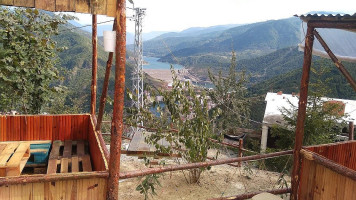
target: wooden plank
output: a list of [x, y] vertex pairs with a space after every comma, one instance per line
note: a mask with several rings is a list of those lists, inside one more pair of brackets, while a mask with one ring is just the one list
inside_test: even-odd
[[26, 127], [27, 129], [26, 122], [26, 117], [20, 117], [20, 130], [21, 128], [20, 140], [23, 141], [28, 140], [27, 137], [27, 132]]
[[313, 184], [310, 182], [308, 182], [310, 167], [310, 161], [307, 159], [303, 158], [302, 163], [301, 175], [300, 186], [299, 195], [301, 199], [305, 199], [306, 200], [308, 195], [308, 184]]
[[1, 142], [0, 147], [0, 156], [2, 152], [4, 150], [7, 145], [6, 144], [2, 144]]
[[56, 0], [56, 8], [55, 6], [56, 11], [75, 11], [75, 6], [74, 2], [76, 1], [66, 0]]
[[71, 130], [71, 117], [74, 117], [72, 116], [66, 116], [66, 133], [65, 140], [71, 140], [71, 133], [72, 135]]
[[335, 186], [336, 184], [336, 199], [343, 199], [343, 198], [345, 194], [345, 193], [346, 177], [344, 176], [338, 175], [337, 178]]
[[53, 142], [52, 149], [50, 153], [49, 159], [58, 159], [59, 155], [59, 150], [61, 145], [61, 141], [58, 140]]
[[68, 169], [69, 159], [71, 157], [72, 151], [72, 141], [70, 140], [66, 140], [64, 143], [63, 158], [61, 160], [61, 168], [60, 172], [63, 173], [68, 173]]
[[48, 137], [45, 139], [52, 140], [53, 138], [53, 116], [48, 116], [47, 120], [48, 118]]
[[14, 1], [12, 0], [0, 0], [0, 4], [3, 5], [13, 5], [14, 3]]
[[75, 156], [71, 158], [72, 173], [73, 172], [79, 172], [79, 160], [77, 156]]
[[81, 13], [90, 13], [90, 1], [88, 0], [76, 0], [75, 3], [76, 3], [75, 7], [75, 11]]
[[22, 200], [23, 198], [24, 197], [30, 197], [30, 199], [34, 199], [32, 198], [33, 196], [33, 184], [31, 183], [27, 183], [29, 184], [24, 184], [20, 185], [21, 195]]
[[22, 194], [21, 185], [19, 184], [15, 185], [10, 185], [9, 187], [10, 191], [10, 195], [9, 199], [22, 199]]
[[53, 119], [53, 125], [52, 136], [52, 140], [57, 140], [61, 139], [59, 137], [59, 116], [54, 116]]
[[34, 183], [32, 184], [33, 189], [33, 193], [32, 194], [33, 200], [40, 200], [47, 199], [49, 198], [45, 198], [45, 183]]
[[92, 12], [93, 14], [106, 15], [107, 13], [106, 8], [107, 10], [107, 0], [94, 0], [92, 1], [93, 5], [92, 3], [93, 9], [92, 7], [93, 12]]
[[46, 124], [46, 116], [40, 116], [39, 119], [40, 117], [39, 131], [38, 140], [40, 140], [46, 138], [45, 136], [46, 132], [46, 126], [45, 128]]
[[0, 199], [2, 199], [6, 200], [10, 199], [10, 190], [9, 186], [0, 186]]
[[30, 155], [30, 144], [28, 143], [20, 143], [14, 154], [13, 154], [11, 158], [8, 162], [6, 166], [8, 167], [12, 167], [19, 166], [21, 161], [23, 157], [29, 157]]
[[353, 179], [347, 178], [346, 181], [344, 189], [345, 190], [344, 197], [341, 199], [345, 200], [352, 199], [356, 199], [356, 195], [355, 191], [356, 189], [356, 185], [355, 181], [351, 180]]
[[317, 200], [318, 199], [322, 199], [322, 195], [324, 191], [324, 184], [323, 186], [324, 175], [325, 167], [317, 164], [316, 167], [315, 183], [314, 190], [313, 199]]
[[57, 161], [56, 159], [52, 159], [48, 161], [47, 174], [55, 174], [57, 171]]
[[75, 140], [77, 132], [76, 127], [76, 122], [77, 116], [73, 116], [72, 118], [71, 116], [71, 135], [70, 139], [73, 140]]
[[84, 146], [84, 141], [80, 140], [81, 141], [77, 141], [77, 153], [78, 157], [81, 157], [85, 155]]
[[67, 140], [65, 141], [64, 142], [64, 146], [63, 157], [68, 158], [70, 158], [72, 154], [72, 142], [71, 140]]
[[16, 148], [18, 147], [19, 143], [9, 143], [11, 144], [7, 144], [7, 146], [5, 148], [2, 152], [0, 156], [0, 167], [5, 167], [7, 162], [7, 161], [13, 153]]
[[90, 172], [92, 171], [92, 167], [90, 159], [90, 155], [85, 155], [82, 159], [82, 164], [84, 173], [85, 172]]
[[61, 161], [61, 166], [60, 173], [68, 173], [68, 158], [62, 158]]
[[110, 17], [116, 17], [116, 0], [107, 0], [107, 6], [106, 11], [107, 11], [106, 15]]
[[334, 183], [337, 179], [338, 174], [329, 169], [325, 168], [324, 174], [323, 187], [322, 191], [323, 191], [322, 195], [322, 199], [335, 200], [336, 200], [336, 188], [339, 187], [335, 184], [331, 184]]
[[41, 9], [51, 11], [55, 11], [55, 0], [45, 0], [47, 1], [41, 0], [35, 0], [35, 5], [37, 9]]

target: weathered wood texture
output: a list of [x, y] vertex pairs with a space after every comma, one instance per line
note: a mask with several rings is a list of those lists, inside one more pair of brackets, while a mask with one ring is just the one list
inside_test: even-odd
[[[302, 163], [301, 176], [298, 199], [309, 200], [313, 199], [314, 200], [324, 199], [333, 200], [343, 200], [356, 199], [356, 181], [347, 176], [342, 175], [331, 169], [318, 163], [311, 158], [302, 158]], [[331, 160], [333, 164], [337, 164], [348, 168], [354, 170], [356, 169], [356, 141], [349, 141], [351, 142], [346, 142], [308, 147], [306, 149]]]
[[103, 155], [103, 149], [100, 144], [98, 137], [94, 129], [95, 127], [93, 122], [89, 114], [85, 114], [83, 115], [31, 115], [9, 116], [0, 116], [0, 141], [19, 141], [42, 140], [51, 140], [53, 141], [58, 140], [62, 141], [67, 140], [87, 140], [89, 143], [90, 154], [93, 165], [93, 170], [98, 171], [109, 169], [107, 167], [107, 162]]
[[69, 140], [88, 140], [88, 133], [89, 129], [90, 115], [23, 115], [19, 116], [0, 116], [0, 141], [18, 141], [41, 140], [62, 140], [60, 141]]
[[115, 17], [116, 11], [116, 0], [0, 0], [0, 5], [6, 5], [23, 7], [27, 7], [41, 9], [49, 11], [75, 12], [82, 13], [88, 13], [104, 15]]
[[308, 150], [316, 153], [339, 164], [346, 167], [356, 171], [356, 141], [350, 141], [346, 142], [343, 142], [324, 145], [322, 145], [314, 146], [306, 148]]
[[95, 178], [93, 179], [82, 179], [62, 181], [35, 183], [15, 184], [17, 185], [1, 186], [0, 189], [0, 200], [35, 199], [53, 199], [70, 200], [74, 199], [79, 200], [88, 200], [93, 199], [104, 200], [106, 192], [106, 178]]
[[[89, 144], [86, 151], [90, 153], [90, 157], [85, 156], [84, 144], [82, 150], [77, 149], [77, 154], [83, 154], [83, 158], [89, 163], [91, 159], [92, 166], [82, 164], [83, 171], [90, 171], [90, 166], [94, 172], [83, 172], [67, 173], [67, 168], [60, 169], [63, 173], [57, 174], [16, 176], [7, 178], [0, 178], [0, 199], [86, 199], [105, 199], [108, 173], [107, 162], [103, 154], [102, 146], [100, 146], [98, 136], [94, 130], [95, 126], [89, 114], [83, 115], [52, 115], [0, 116], [0, 141], [7, 141], [58, 140], [62, 141], [73, 140], [70, 142], [64, 142], [64, 149], [62, 158], [68, 159], [63, 162], [74, 163], [79, 163], [76, 157], [69, 158], [69, 154], [72, 154], [72, 144], [77, 140], [82, 141], [87, 140]], [[78, 171], [80, 166], [72, 166], [72, 171]], [[60, 144], [56, 146], [57, 143], [54, 143], [52, 148], [60, 148]], [[49, 165], [57, 165], [57, 163], [49, 163]]]

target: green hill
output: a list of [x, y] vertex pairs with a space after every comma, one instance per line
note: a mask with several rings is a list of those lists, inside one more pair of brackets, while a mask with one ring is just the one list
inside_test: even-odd
[[[178, 58], [181, 64], [188, 64], [191, 57], [211, 55], [228, 56], [232, 50], [237, 51], [238, 59], [255, 57], [267, 54], [276, 50], [290, 46], [295, 45], [299, 42], [300, 32], [300, 20], [296, 17], [280, 20], [274, 20], [239, 26], [225, 30], [206, 33], [202, 32], [200, 35], [196, 34], [192, 36], [180, 36], [175, 35], [170, 37], [168, 34], [164, 37], [158, 37], [152, 40], [147, 41], [143, 44], [145, 45], [144, 54], [151, 56], [160, 57], [162, 61], [173, 63], [177, 62], [172, 58], [174, 57]], [[195, 65], [186, 65], [192, 67]], [[200, 58], [195, 58], [196, 60]]]

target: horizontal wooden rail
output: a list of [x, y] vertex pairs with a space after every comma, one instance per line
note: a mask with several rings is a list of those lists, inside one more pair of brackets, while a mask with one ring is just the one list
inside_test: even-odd
[[44, 182], [64, 181], [69, 180], [86, 179], [97, 178], [108, 178], [109, 174], [107, 171], [96, 171], [94, 172], [86, 172], [70, 173], [52, 174], [42, 175], [44, 174], [32, 175], [23, 175], [15, 177], [8, 177], [0, 178], [0, 186], [12, 185], [17, 184], [35, 183]]
[[273, 194], [284, 194], [292, 192], [290, 188], [284, 188], [282, 189], [278, 189], [265, 191], [261, 191], [249, 193], [242, 194], [235, 196], [227, 197], [223, 197], [211, 199], [209, 200], [242, 200], [252, 198], [252, 197], [261, 193], [266, 192]]
[[141, 170], [132, 171], [128, 172], [124, 172], [120, 173], [120, 179], [125, 179], [154, 174], [173, 171], [184, 170], [198, 168], [212, 166], [218, 165], [227, 164], [238, 162], [248, 161], [255, 160], [265, 159], [269, 158], [276, 157], [293, 154], [293, 150], [289, 150], [287, 151], [277, 152], [273, 153], [257, 155], [236, 158], [232, 158], [216, 160], [203, 162], [195, 163], [191, 163], [179, 165], [170, 166], [164, 167], [152, 168]]
[[352, 179], [352, 180], [356, 181], [356, 171], [353, 170], [339, 164], [335, 163], [335, 162], [317, 154], [308, 150], [302, 149], [300, 152], [302, 156], [306, 159], [311, 160], [319, 164], [328, 168], [333, 171], [334, 171], [339, 174], [347, 177]]

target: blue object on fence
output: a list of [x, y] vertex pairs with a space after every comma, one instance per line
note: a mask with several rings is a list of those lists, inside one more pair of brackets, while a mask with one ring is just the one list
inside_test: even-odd
[[44, 143], [42, 144], [31, 144], [30, 146], [30, 150], [31, 154], [30, 158], [27, 163], [28, 164], [46, 164], [48, 160], [50, 147], [51, 147], [51, 143]]

